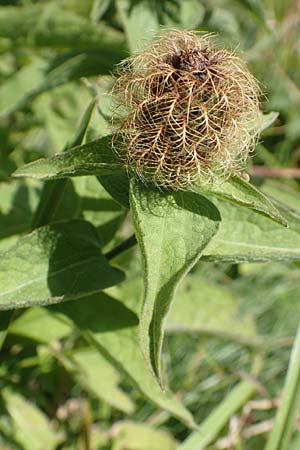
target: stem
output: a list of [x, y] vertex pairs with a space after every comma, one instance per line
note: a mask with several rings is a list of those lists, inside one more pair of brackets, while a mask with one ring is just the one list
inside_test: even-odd
[[127, 239], [108, 252], [104, 255], [108, 261], [114, 258], [123, 252], [132, 247], [137, 243], [136, 236], [133, 234]]

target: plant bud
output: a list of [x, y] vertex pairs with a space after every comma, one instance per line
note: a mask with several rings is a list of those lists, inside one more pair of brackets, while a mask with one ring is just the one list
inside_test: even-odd
[[120, 70], [114, 88], [119, 124], [117, 131], [121, 138], [116, 150], [124, 162], [128, 170], [135, 173], [143, 182], [153, 183], [157, 186], [175, 189], [184, 189], [198, 181], [209, 183], [220, 176], [224, 178], [241, 171], [258, 135], [259, 97], [260, 92], [256, 81], [247, 68], [245, 62], [231, 51], [218, 48], [213, 42], [213, 36], [184, 31], [171, 31], [152, 43], [144, 52], [125, 59], [120, 65]]

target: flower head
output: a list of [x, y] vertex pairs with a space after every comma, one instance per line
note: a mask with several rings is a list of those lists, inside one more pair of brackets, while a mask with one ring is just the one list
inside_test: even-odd
[[122, 112], [122, 117], [119, 129], [122, 138], [121, 147], [118, 152], [128, 168], [144, 181], [149, 181], [160, 187], [168, 187], [174, 189], [183, 189], [199, 179], [204, 182], [212, 180], [216, 176], [228, 176], [240, 170], [254, 144], [258, 134], [259, 90], [256, 81], [247, 68], [243, 60], [231, 51], [219, 48], [214, 44], [212, 35], [199, 35], [194, 32], [180, 31], [173, 31], [166, 34], [148, 46], [144, 52], [125, 59], [120, 66], [120, 73], [115, 85], [114, 93]]

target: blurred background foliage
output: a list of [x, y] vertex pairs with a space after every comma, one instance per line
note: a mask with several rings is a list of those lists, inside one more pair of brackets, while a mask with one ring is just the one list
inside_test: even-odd
[[[167, 324], [168, 337], [165, 346], [165, 376], [176, 395], [190, 410], [205, 431], [205, 421], [212, 417], [209, 427], [211, 436], [203, 446], [188, 447], [181, 444], [191, 432], [183, 424], [145, 399], [127, 377], [91, 345], [87, 344], [76, 330], [55, 318], [50, 309], [32, 308], [12, 318], [4, 312], [0, 313], [3, 347], [1, 354], [0, 449], [25, 450], [79, 449], [108, 450], [172, 450], [178, 448], [194, 450], [261, 450], [271, 428], [286, 374], [292, 344], [300, 317], [300, 288], [299, 263], [253, 264], [214, 264], [203, 261], [194, 268], [179, 290]], [[110, 134], [110, 90], [114, 65], [163, 27], [203, 30], [219, 34], [219, 41], [243, 54], [263, 90], [262, 107], [264, 111], [278, 111], [278, 118], [263, 134], [251, 162], [252, 181], [268, 194], [300, 212], [298, 178], [284, 178], [284, 168], [298, 168], [300, 159], [300, 4], [297, 0], [41, 0], [0, 0], [0, 249], [4, 250], [22, 234], [30, 231], [43, 184], [35, 180], [17, 181], [10, 178], [11, 172], [25, 163], [63, 150], [71, 142], [88, 103], [96, 96], [98, 103], [91, 120], [86, 140]], [[116, 204], [94, 178], [78, 178], [67, 181], [62, 200], [51, 219], [55, 221], [77, 217], [85, 218], [96, 225], [103, 248], [107, 251], [131, 233], [125, 210]], [[140, 261], [134, 248], [119, 257], [116, 263], [126, 271], [127, 283], [108, 290], [135, 311], [139, 295]], [[282, 177], [257, 177], [256, 166], [282, 168]], [[236, 403], [230, 395], [232, 388], [246, 381], [251, 384]], [[290, 450], [298, 450], [300, 424], [297, 418]], [[226, 402], [221, 417], [211, 416]], [[10, 320], [11, 324], [7, 337], [4, 330]]]

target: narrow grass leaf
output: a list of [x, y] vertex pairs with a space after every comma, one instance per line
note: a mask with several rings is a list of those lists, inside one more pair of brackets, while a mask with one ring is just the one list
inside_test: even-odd
[[294, 423], [299, 404], [300, 394], [300, 325], [299, 325], [290, 358], [290, 361], [287, 374], [284, 388], [282, 393], [280, 405], [276, 415], [275, 422], [266, 445], [265, 450], [290, 450], [291, 439]]
[[144, 299], [140, 322], [140, 340], [142, 349], [147, 362], [161, 383], [160, 361], [163, 338], [164, 321], [178, 285], [185, 275], [199, 259], [203, 250], [217, 230], [220, 216], [217, 209], [207, 200], [202, 196], [189, 192], [181, 192], [166, 194], [157, 190], [153, 191], [146, 188], [136, 181], [132, 181], [130, 193], [131, 211], [137, 239], [141, 250], [143, 261], [144, 293]]
[[214, 410], [210, 414], [199, 426], [200, 431], [197, 431], [191, 434], [181, 445], [177, 447], [177, 450], [204, 450], [215, 441], [223, 427], [225, 426], [235, 412], [239, 410], [255, 392], [255, 385], [245, 381], [242, 381], [236, 386]]

